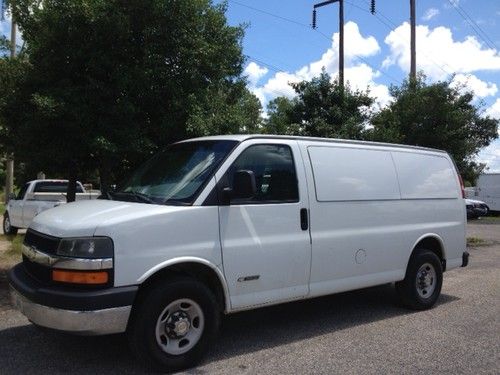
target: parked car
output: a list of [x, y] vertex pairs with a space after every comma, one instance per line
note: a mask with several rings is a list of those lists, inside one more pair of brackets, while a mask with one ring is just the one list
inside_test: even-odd
[[466, 209], [467, 215], [467, 219], [476, 219], [480, 217], [485, 216], [489, 213], [489, 209], [488, 205], [484, 202], [476, 200], [469, 199], [465, 199]]
[[[61, 204], [66, 203], [66, 193], [68, 184], [67, 180], [46, 180], [36, 180], [26, 183], [21, 189], [17, 195], [13, 194], [10, 198], [5, 210], [3, 221], [3, 232], [7, 235], [16, 235], [19, 228], [27, 228], [35, 216], [48, 209], [52, 208]], [[77, 187], [76, 200], [82, 200], [95, 199], [101, 194], [98, 192], [87, 192], [81, 183], [77, 181]]]
[[353, 141], [277, 136], [241, 136], [199, 138], [176, 143], [147, 162], [108, 198], [62, 205], [37, 215], [27, 231], [23, 248], [23, 262], [8, 272], [13, 299], [18, 308], [35, 324], [57, 330], [82, 334], [108, 334], [126, 331], [133, 351], [145, 364], [161, 371], [172, 371], [192, 366], [202, 358], [219, 327], [221, 312], [228, 314], [240, 311], [394, 282], [401, 302], [409, 308], [419, 310], [432, 308], [440, 294], [444, 272], [467, 264], [463, 191], [453, 161], [446, 152], [424, 148]]

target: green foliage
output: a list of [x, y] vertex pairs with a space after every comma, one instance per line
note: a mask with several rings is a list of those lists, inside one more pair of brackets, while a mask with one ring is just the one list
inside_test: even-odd
[[473, 103], [473, 94], [469, 92], [463, 93], [462, 88], [450, 87], [450, 81], [427, 84], [424, 76], [420, 75], [415, 82], [406, 81], [399, 87], [391, 86], [391, 94], [394, 98], [393, 102], [373, 117], [372, 121], [373, 127], [367, 137], [372, 140], [407, 144], [442, 149], [450, 153], [454, 159], [464, 179], [473, 182], [479, 173], [484, 169], [484, 165], [478, 164], [474, 159], [478, 152], [498, 137], [498, 127], [499, 121], [482, 115], [480, 108]]
[[0, 35], [0, 56], [8, 52], [10, 48], [10, 43], [6, 37], [2, 35]]
[[323, 70], [319, 77], [315, 77], [310, 81], [303, 81], [291, 85], [298, 95], [292, 99], [281, 97], [274, 100], [268, 105], [268, 111], [269, 117], [265, 125], [266, 132], [280, 134], [293, 134], [311, 136], [358, 139], [362, 138], [366, 122], [369, 118], [369, 107], [374, 103], [368, 91], [352, 90], [348, 83], [343, 89], [336, 80], [332, 81], [330, 75]]
[[241, 77], [243, 61], [242, 46], [243, 28], [226, 25], [226, 3], [214, 5], [208, 0], [45, 0], [42, 7], [38, 0], [17, 0], [14, 11], [27, 46], [21, 74], [12, 73], [18, 91], [14, 96], [0, 93], [0, 120], [4, 129], [3, 139], [9, 149], [16, 149], [16, 160], [25, 164], [27, 171], [43, 170], [49, 175], [77, 176], [84, 179], [98, 169], [104, 184], [108, 185], [124, 176], [140, 162], [165, 145], [192, 135], [244, 131], [256, 125], [260, 111], [259, 103], [247, 90]]
[[259, 132], [261, 105], [257, 97], [251, 93], [246, 89], [244, 81], [239, 81], [237, 85], [232, 83], [229, 87], [225, 84], [221, 87], [209, 87], [201, 98], [191, 97], [191, 113], [187, 125], [188, 135], [193, 137], [217, 134], [251, 134]]

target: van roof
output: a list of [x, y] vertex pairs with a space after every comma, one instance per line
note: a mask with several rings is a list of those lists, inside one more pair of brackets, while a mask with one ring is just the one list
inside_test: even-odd
[[429, 151], [446, 153], [446, 151], [437, 149], [424, 147], [398, 144], [354, 140], [330, 138], [311, 137], [301, 136], [275, 135], [252, 134], [252, 135], [239, 134], [235, 135], [226, 135], [210, 136], [188, 139], [184, 141], [219, 140], [234, 140], [240, 142], [252, 139], [277, 139], [298, 140], [320, 142], [333, 143], [354, 144], [375, 146], [403, 148], [408, 149]]

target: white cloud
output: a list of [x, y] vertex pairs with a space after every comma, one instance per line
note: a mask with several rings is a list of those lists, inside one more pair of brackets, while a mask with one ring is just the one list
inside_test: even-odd
[[[445, 79], [450, 73], [469, 73], [483, 70], [500, 71], [500, 55], [498, 50], [484, 48], [475, 37], [469, 36], [462, 41], [453, 40], [451, 29], [442, 26], [432, 29], [427, 26], [420, 25], [416, 27], [417, 50], [417, 70], [422, 70], [430, 79]], [[404, 71], [409, 71], [410, 61], [410, 24], [405, 22], [390, 33], [384, 40], [391, 50], [390, 54], [384, 61], [383, 66], [387, 67], [396, 64]]]
[[250, 62], [246, 67], [244, 70], [244, 76], [245, 74], [248, 78], [249, 83], [251, 87], [252, 87], [256, 86], [260, 79], [267, 74], [269, 70], [265, 67], [262, 67], [258, 65], [258, 64], [254, 62]]
[[439, 15], [440, 11], [436, 8], [429, 8], [425, 13], [423, 17], [422, 18], [423, 20], [428, 21], [435, 17]]
[[[357, 24], [353, 22], [347, 22], [344, 27], [345, 39], [349, 41], [345, 46], [344, 56], [345, 70], [345, 79], [350, 83], [353, 88], [358, 88], [364, 90], [369, 84], [372, 96], [377, 98], [377, 102], [381, 105], [385, 105], [390, 99], [388, 88], [384, 85], [377, 84], [373, 81], [380, 73], [374, 70], [366, 64], [359, 61], [358, 57], [365, 57], [372, 56], [380, 52], [380, 46], [373, 36], [364, 37], [360, 32]], [[265, 106], [268, 101], [275, 97], [280, 96], [294, 97], [295, 91], [290, 87], [289, 83], [298, 82], [304, 80], [309, 80], [319, 75], [323, 68], [334, 77], [338, 74], [338, 60], [339, 36], [336, 32], [332, 38], [332, 43], [331, 47], [327, 49], [319, 59], [308, 64], [300, 68], [294, 72], [279, 72], [275, 74], [262, 85], [257, 87], [251, 88]]]
[[477, 98], [482, 98], [495, 95], [498, 91], [497, 85], [495, 83], [482, 81], [474, 75], [470, 74], [457, 74], [454, 78], [451, 84], [452, 87], [463, 87], [464, 91], [473, 91], [473, 92]]
[[488, 167], [487, 172], [492, 173], [500, 173], [500, 140], [496, 140], [489, 146], [485, 148], [480, 152], [478, 156], [478, 160], [483, 163], [486, 163]]
[[489, 117], [495, 118], [500, 120], [500, 98], [497, 98], [495, 102], [491, 107], [486, 110], [486, 115], [491, 116]]

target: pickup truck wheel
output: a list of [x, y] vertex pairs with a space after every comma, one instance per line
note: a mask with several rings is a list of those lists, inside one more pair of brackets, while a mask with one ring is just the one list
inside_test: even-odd
[[440, 260], [435, 253], [428, 250], [421, 249], [412, 255], [409, 262], [404, 281], [396, 283], [396, 290], [399, 298], [403, 305], [414, 310], [423, 310], [431, 308], [436, 302], [440, 294], [442, 285], [443, 277], [442, 266]]
[[12, 226], [11, 223], [10, 218], [8, 213], [6, 213], [4, 214], [3, 223], [3, 231], [5, 235], [16, 235], [18, 231], [18, 228]]
[[134, 311], [128, 330], [129, 342], [133, 352], [145, 366], [154, 370], [171, 372], [191, 367], [198, 363], [206, 352], [212, 340], [216, 336], [219, 326], [220, 316], [216, 300], [213, 294], [204, 284], [192, 279], [183, 278], [165, 281], [165, 283], [157, 284], [142, 297], [138, 306], [134, 307]]

